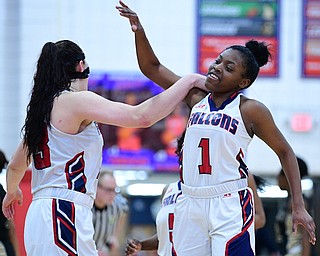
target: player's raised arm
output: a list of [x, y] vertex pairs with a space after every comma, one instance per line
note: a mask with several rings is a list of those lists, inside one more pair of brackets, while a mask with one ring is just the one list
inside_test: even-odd
[[[121, 16], [128, 18], [131, 26], [132, 31], [135, 33], [135, 42], [137, 58], [140, 69], [144, 75], [164, 89], [166, 89], [173, 85], [173, 84], [182, 77], [176, 74], [161, 63], [155, 54], [150, 44], [143, 27], [141, 23], [137, 14], [133, 11], [123, 2], [119, 0], [120, 6], [116, 6]], [[207, 93], [204, 91], [198, 89], [194, 89], [186, 96], [185, 102], [190, 106], [192, 106], [204, 97]]]

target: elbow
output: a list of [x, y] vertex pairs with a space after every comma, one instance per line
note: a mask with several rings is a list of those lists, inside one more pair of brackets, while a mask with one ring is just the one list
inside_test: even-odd
[[139, 127], [142, 128], [148, 128], [152, 126], [155, 122], [154, 122], [151, 120], [147, 118], [142, 117], [139, 121]]
[[142, 73], [148, 78], [152, 80], [152, 79], [155, 75], [155, 74], [159, 73], [160, 66], [161, 66], [160, 62], [156, 61], [158, 62], [147, 63], [139, 62], [139, 67]]
[[264, 227], [266, 222], [266, 220], [265, 216], [256, 216], [255, 221], [255, 228], [256, 230]]
[[13, 173], [17, 173], [22, 172], [21, 166], [19, 166], [13, 162], [9, 162], [7, 168], [7, 172], [9, 172], [9, 171]]
[[148, 128], [150, 127], [156, 122], [154, 118], [150, 115], [140, 114], [137, 112], [133, 118], [134, 121], [131, 124], [132, 127], [137, 128]]

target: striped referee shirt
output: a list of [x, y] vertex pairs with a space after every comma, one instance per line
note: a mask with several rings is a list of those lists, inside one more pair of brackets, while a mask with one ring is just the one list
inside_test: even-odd
[[112, 204], [113, 205], [109, 205], [102, 209], [97, 208], [94, 204], [92, 209], [93, 215], [94, 237], [95, 242], [98, 250], [104, 250], [108, 251], [110, 246], [110, 238], [114, 235], [119, 219], [121, 215], [128, 212], [129, 208], [127, 199], [122, 196], [121, 194], [117, 194]]

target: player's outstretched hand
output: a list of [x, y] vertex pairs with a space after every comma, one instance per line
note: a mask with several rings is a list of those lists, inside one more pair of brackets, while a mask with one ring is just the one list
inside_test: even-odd
[[135, 32], [136, 32], [143, 29], [143, 28], [136, 13], [131, 10], [125, 3], [120, 0], [119, 2], [121, 6], [116, 6], [116, 9], [119, 11], [120, 15], [129, 19], [132, 31]]
[[8, 219], [13, 219], [15, 213], [15, 209], [14, 207], [16, 202], [20, 205], [22, 205], [23, 197], [23, 196], [22, 192], [20, 188], [18, 188], [15, 193], [11, 194], [9, 194], [7, 193], [4, 198], [2, 204], [2, 209], [4, 216]]
[[135, 255], [140, 251], [142, 246], [140, 241], [139, 241], [135, 239], [131, 240], [128, 240], [125, 252], [126, 254], [124, 255], [128, 256], [132, 256]]
[[301, 225], [308, 231], [309, 235], [309, 242], [315, 246], [316, 240], [315, 232], [316, 226], [313, 219], [306, 210], [307, 209], [304, 209], [300, 211], [292, 211], [292, 219], [293, 223], [292, 230], [295, 234], [297, 231], [298, 225]]

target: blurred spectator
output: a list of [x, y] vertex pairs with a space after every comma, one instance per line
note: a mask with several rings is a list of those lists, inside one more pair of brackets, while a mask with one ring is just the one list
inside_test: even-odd
[[[3, 256], [18, 256], [19, 254], [18, 240], [17, 239], [16, 232], [13, 220], [9, 220], [5, 218], [2, 211], [0, 211], [0, 255]], [[2, 171], [6, 166], [8, 162], [6, 158], [4, 153], [0, 150], [0, 174]], [[0, 202], [2, 206], [2, 201], [6, 193], [1, 183], [0, 186]]]
[[175, 151], [177, 147], [176, 140], [177, 142], [177, 138], [181, 136], [185, 129], [187, 121], [187, 115], [183, 113], [183, 105], [179, 104], [175, 110], [165, 119], [165, 126], [164, 130], [161, 135], [161, 140], [165, 147], [165, 149], [168, 155], [175, 155]]
[[113, 172], [105, 171], [100, 173], [98, 184], [96, 197], [92, 211], [93, 212], [94, 238], [100, 256], [118, 256], [123, 255], [119, 242], [124, 242], [126, 234], [125, 234], [128, 206], [128, 202], [122, 195], [118, 193], [119, 188], [117, 186], [116, 181], [112, 173]]
[[[117, 144], [120, 150], [122, 150], [139, 151], [141, 148], [141, 129], [136, 128], [122, 127], [117, 127], [116, 131], [117, 139]], [[137, 105], [138, 103], [136, 95], [134, 92], [128, 92], [126, 95], [125, 99], [125, 103], [129, 104], [130, 105]]]
[[[291, 200], [290, 188], [285, 175], [282, 169], [281, 170], [277, 177], [279, 187], [283, 190], [288, 191], [288, 196], [286, 200], [285, 204], [282, 204], [278, 211], [277, 216], [277, 239], [281, 253], [286, 256], [307, 256], [311, 255], [312, 248], [309, 242], [309, 236], [306, 230], [299, 226], [298, 227], [297, 235], [292, 232]], [[301, 179], [308, 176], [308, 167], [305, 161], [297, 156], [297, 160], [300, 172]], [[310, 211], [308, 199], [304, 196], [304, 201], [306, 209]]]

